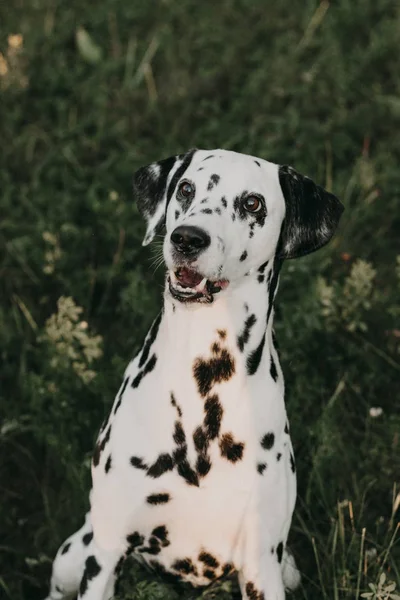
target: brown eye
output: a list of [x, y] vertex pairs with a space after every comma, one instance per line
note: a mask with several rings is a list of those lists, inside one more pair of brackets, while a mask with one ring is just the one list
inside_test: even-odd
[[194, 186], [190, 183], [186, 181], [181, 183], [178, 189], [179, 195], [183, 197], [184, 198], [188, 198], [192, 196], [194, 192]]
[[251, 195], [245, 198], [243, 202], [243, 207], [246, 211], [254, 213], [259, 211], [261, 209], [262, 205], [261, 201], [257, 196]]

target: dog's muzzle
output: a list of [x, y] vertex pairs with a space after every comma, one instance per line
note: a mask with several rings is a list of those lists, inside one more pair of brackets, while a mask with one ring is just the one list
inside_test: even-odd
[[170, 292], [173, 297], [181, 302], [195, 302], [212, 303], [214, 299], [214, 295], [226, 288], [230, 283], [224, 279], [214, 281], [207, 278], [197, 271], [184, 266], [178, 268], [174, 271], [170, 271], [167, 276], [168, 283]]

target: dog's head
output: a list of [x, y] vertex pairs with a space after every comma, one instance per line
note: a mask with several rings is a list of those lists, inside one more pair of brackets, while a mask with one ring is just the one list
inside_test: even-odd
[[238, 282], [249, 272], [277, 256], [282, 259], [303, 256], [324, 246], [331, 239], [344, 208], [336, 197], [290, 167], [277, 165], [261, 159], [225, 150], [192, 150], [185, 154], [168, 158], [139, 169], [134, 176], [134, 189], [139, 209], [148, 223], [143, 245], [149, 244], [156, 234], [166, 230], [163, 249], [171, 295], [182, 301], [211, 302], [215, 294]]

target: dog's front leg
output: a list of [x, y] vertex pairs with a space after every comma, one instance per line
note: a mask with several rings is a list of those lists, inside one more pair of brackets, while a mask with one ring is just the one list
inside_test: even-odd
[[125, 558], [124, 553], [117, 551], [104, 551], [98, 548], [97, 544], [93, 544], [92, 552], [87, 558], [85, 562], [85, 567], [79, 589], [78, 600], [110, 600], [114, 597], [116, 580], [119, 573], [121, 564]]
[[250, 511], [245, 523], [245, 528], [243, 532], [243, 540], [241, 564], [239, 570], [239, 581], [243, 599], [250, 600], [285, 600], [285, 595], [284, 586], [282, 576], [282, 571], [277, 552], [276, 546], [269, 532], [265, 527], [266, 525], [256, 512]]

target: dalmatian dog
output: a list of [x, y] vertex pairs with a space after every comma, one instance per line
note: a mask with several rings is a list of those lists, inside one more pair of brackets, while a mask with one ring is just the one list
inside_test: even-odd
[[286, 543], [296, 499], [296, 471], [284, 400], [284, 384], [273, 328], [274, 302], [282, 261], [311, 253], [327, 243], [337, 227], [343, 208], [336, 197], [286, 165], [280, 166], [255, 157], [224, 150], [193, 150], [143, 167], [134, 175], [134, 189], [138, 207], [148, 226], [143, 245], [164, 231], [163, 254], [166, 266], [163, 310], [155, 319], [137, 356], [129, 364], [109, 415], [101, 429], [93, 455], [90, 509], [82, 528], [63, 543], [56, 556], [48, 600], [62, 600], [76, 595], [83, 600], [109, 600], [114, 596], [116, 581], [126, 557], [131, 554], [167, 579], [205, 586], [236, 571], [244, 600], [280, 600], [299, 583], [300, 576]]

